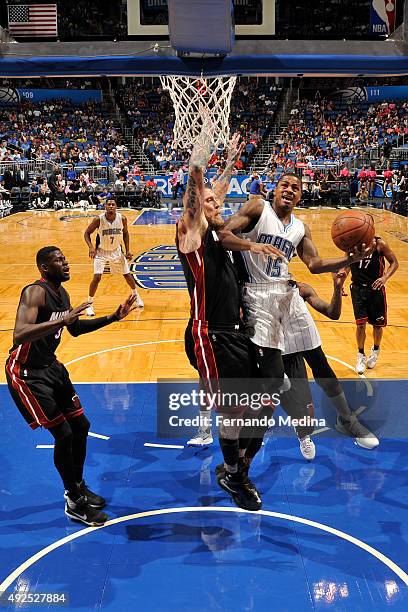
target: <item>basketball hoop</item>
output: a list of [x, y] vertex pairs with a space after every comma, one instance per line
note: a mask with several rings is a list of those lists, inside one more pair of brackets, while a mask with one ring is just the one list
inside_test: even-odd
[[174, 138], [173, 143], [174, 147], [188, 148], [193, 145], [200, 133], [204, 132], [215, 148], [220, 145], [227, 146], [229, 139], [229, 121], [231, 97], [236, 81], [236, 77], [217, 77], [203, 78], [179, 76], [160, 76], [162, 88], [168, 90], [175, 110]]

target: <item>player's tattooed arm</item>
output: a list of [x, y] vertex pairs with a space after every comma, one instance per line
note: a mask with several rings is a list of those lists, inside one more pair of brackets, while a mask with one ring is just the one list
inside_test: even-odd
[[297, 248], [297, 253], [302, 261], [304, 262], [312, 274], [318, 274], [328, 272], [335, 272], [343, 268], [347, 267], [352, 263], [357, 262], [368, 257], [376, 249], [376, 243], [375, 239], [369, 246], [364, 244], [359, 247], [354, 247], [352, 252], [340, 258], [321, 258], [313, 241], [309, 227], [305, 224], [305, 234]]
[[211, 154], [211, 140], [206, 132], [203, 129], [193, 148], [189, 164], [189, 171], [186, 191], [183, 197], [183, 202], [184, 212], [182, 218], [177, 226], [177, 230], [178, 246], [181, 252], [187, 253], [192, 252], [200, 248], [203, 238], [208, 227], [208, 223], [204, 214], [204, 172]]
[[381, 255], [383, 255], [389, 264], [388, 268], [381, 278], [376, 279], [372, 285], [372, 289], [378, 290], [385, 286], [386, 283], [389, 279], [396, 271], [398, 269], [399, 265], [397, 258], [395, 254], [384, 240], [380, 239], [377, 242], [377, 249]]
[[91, 235], [98, 229], [100, 225], [100, 221], [99, 217], [95, 217], [84, 232], [84, 237], [85, 241], [88, 246], [89, 250], [89, 257], [94, 258], [96, 253], [96, 249], [92, 243]]

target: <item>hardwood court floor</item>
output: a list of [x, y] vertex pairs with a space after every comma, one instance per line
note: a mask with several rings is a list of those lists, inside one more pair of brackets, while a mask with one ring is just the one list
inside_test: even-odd
[[[186, 290], [162, 289], [140, 289], [145, 305], [144, 311], [134, 311], [128, 319], [88, 335], [73, 339], [65, 330], [58, 354], [60, 360], [68, 365], [74, 382], [109, 382], [154, 381], [158, 378], [182, 378], [196, 376], [184, 355], [183, 342], [184, 330], [189, 311], [189, 302]], [[74, 210], [65, 212], [24, 212], [0, 220], [0, 233], [2, 248], [0, 254], [0, 358], [4, 364], [12, 339], [12, 330], [21, 288], [39, 277], [34, 261], [37, 250], [43, 246], [51, 244], [61, 247], [70, 264], [71, 278], [67, 286], [73, 306], [87, 299], [89, 282], [92, 276], [92, 266], [82, 234], [95, 213]], [[380, 360], [376, 369], [365, 373], [368, 378], [405, 378], [408, 364], [408, 312], [406, 307], [408, 296], [408, 220], [387, 211], [371, 209], [376, 221], [376, 233], [384, 238], [396, 253], [400, 262], [399, 270], [387, 286], [389, 327], [385, 330]], [[353, 376], [356, 352], [355, 343], [355, 330], [350, 297], [345, 297], [340, 322], [332, 322], [314, 312], [323, 341], [323, 346], [339, 378]], [[145, 212], [124, 211], [129, 221], [132, 253], [136, 256], [158, 245], [173, 245], [175, 226], [165, 221], [172, 215], [157, 213], [151, 223]], [[331, 257], [341, 254], [330, 240], [330, 225], [339, 211], [322, 209], [310, 210], [299, 209], [295, 213], [310, 226], [314, 240], [322, 256]], [[129, 291], [122, 277], [103, 276], [96, 297], [95, 306], [98, 316], [112, 312]], [[329, 274], [312, 276], [300, 260], [295, 259], [290, 267], [295, 279], [311, 283], [323, 298], [330, 299], [332, 282]], [[172, 262], [174, 255], [164, 256], [161, 260]], [[367, 349], [371, 347], [371, 328], [369, 330]], [[0, 375], [0, 383], [5, 381], [3, 368]], [[132, 225], [140, 215], [139, 225]]]

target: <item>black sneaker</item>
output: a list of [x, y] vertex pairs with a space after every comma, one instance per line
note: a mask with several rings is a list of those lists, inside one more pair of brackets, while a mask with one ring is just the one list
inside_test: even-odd
[[72, 520], [78, 521], [90, 526], [102, 526], [108, 519], [108, 515], [89, 505], [86, 498], [82, 495], [77, 502], [73, 502], [69, 497], [67, 497], [65, 509], [65, 514]]
[[106, 506], [106, 501], [103, 497], [98, 495], [90, 490], [83, 480], [79, 485], [79, 490], [81, 494], [87, 498], [87, 502], [89, 506], [100, 509]]
[[247, 482], [247, 481], [239, 471], [237, 474], [231, 474], [227, 472], [217, 474], [217, 481], [219, 486], [229, 494], [237, 506], [247, 510], [254, 511], [260, 510], [262, 506], [262, 501], [255, 487], [250, 487]]

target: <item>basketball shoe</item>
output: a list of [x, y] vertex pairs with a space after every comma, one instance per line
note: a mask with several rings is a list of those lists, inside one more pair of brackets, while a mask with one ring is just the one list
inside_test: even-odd
[[310, 436], [306, 436], [304, 437], [299, 439], [300, 450], [304, 458], [310, 461], [314, 459], [316, 454], [316, 450], [315, 445]]
[[135, 293], [136, 297], [136, 301], [135, 304], [137, 308], [144, 308], [144, 303], [140, 296], [136, 291]]
[[199, 428], [196, 435], [186, 442], [187, 446], [205, 446], [209, 445], [213, 443], [213, 438], [212, 433], [210, 429]]
[[91, 317], [96, 315], [95, 314], [94, 308], [92, 303], [90, 306], [86, 308], [85, 313], [86, 315]]
[[374, 368], [377, 362], [380, 350], [380, 348], [379, 347], [376, 351], [373, 346], [370, 353], [370, 355], [367, 360], [367, 367], [370, 369]]
[[89, 505], [85, 496], [81, 496], [77, 501], [70, 500], [69, 496], [66, 496], [65, 514], [72, 520], [84, 523], [89, 526], [102, 526], [108, 519], [108, 515]]
[[[84, 480], [82, 480], [81, 483], [78, 483], [78, 490], [81, 496], [86, 497], [87, 503], [91, 507], [100, 509], [106, 506], [106, 500], [101, 496], [91, 491], [86, 484]], [[66, 490], [64, 493], [64, 498], [68, 501], [68, 493]]]
[[233, 473], [223, 471], [217, 477], [218, 485], [229, 494], [236, 505], [244, 509], [251, 511], [256, 511], [261, 509], [262, 505], [262, 501], [255, 487], [250, 487], [241, 471]]
[[371, 450], [372, 449], [379, 445], [379, 441], [377, 437], [363, 425], [354, 414], [351, 414], [349, 418], [346, 419], [339, 415], [334, 428], [340, 433], [353, 437], [355, 440], [356, 444], [363, 448]]
[[365, 372], [367, 365], [367, 360], [366, 356], [362, 353], [358, 352], [357, 357], [356, 368], [356, 372], [361, 375]]

